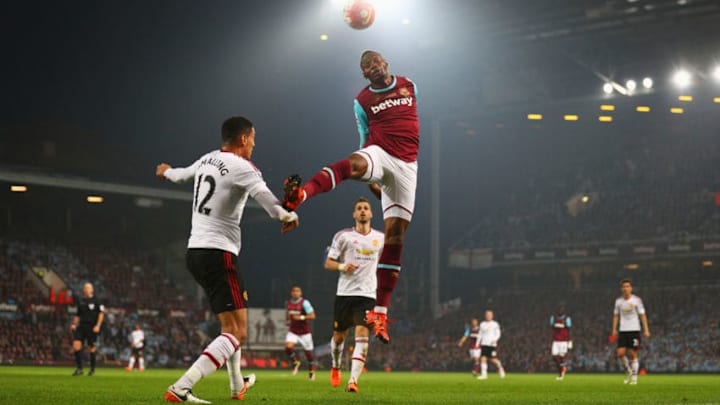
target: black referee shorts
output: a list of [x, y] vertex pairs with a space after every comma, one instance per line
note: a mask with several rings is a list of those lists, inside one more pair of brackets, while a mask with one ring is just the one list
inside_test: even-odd
[[97, 340], [98, 334], [93, 331], [94, 324], [85, 325], [79, 324], [73, 333], [73, 341], [81, 341], [83, 345], [93, 346], [97, 346]]
[[187, 268], [198, 283], [204, 290], [209, 300], [212, 311], [217, 314], [247, 307], [247, 292], [244, 287], [244, 283], [241, 275], [237, 269], [237, 256], [229, 252], [217, 249], [197, 249], [193, 248], [187, 250], [186, 257]]
[[354, 325], [367, 326], [366, 319], [366, 312], [374, 308], [376, 300], [371, 298], [358, 296], [336, 296], [334, 307], [334, 315], [333, 330], [337, 332], [344, 332]]

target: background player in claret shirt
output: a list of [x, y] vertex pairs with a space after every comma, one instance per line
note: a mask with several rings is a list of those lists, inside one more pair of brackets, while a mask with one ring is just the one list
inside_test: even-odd
[[125, 369], [128, 371], [132, 371], [137, 360], [139, 373], [145, 371], [144, 356], [144, 343], [145, 337], [141, 325], [137, 323], [133, 332], [129, 336], [131, 352], [128, 365]]
[[185, 374], [166, 390], [165, 401], [176, 402], [210, 403], [195, 396], [191, 390], [198, 381], [226, 364], [229, 374], [232, 399], [244, 399], [249, 383], [244, 382], [240, 368], [241, 353], [240, 348], [247, 336], [247, 293], [244, 289], [242, 277], [238, 270], [237, 259], [241, 246], [241, 232], [239, 226], [247, 199], [251, 197], [259, 203], [271, 217], [281, 221], [283, 232], [289, 232], [298, 226], [297, 214], [287, 212], [266, 185], [260, 172], [250, 161], [254, 149], [256, 132], [251, 122], [243, 117], [231, 117], [223, 123], [221, 133], [222, 148], [205, 154], [191, 165], [184, 168], [172, 168], [166, 163], [159, 164], [156, 169], [156, 176], [176, 182], [183, 182], [194, 179], [194, 194], [192, 210], [192, 222], [186, 259], [188, 269], [208, 297], [212, 311], [216, 314], [221, 325], [221, 334], [212, 341]]
[[367, 357], [369, 345], [369, 330], [366, 326], [365, 319], [366, 313], [374, 307], [377, 287], [376, 269], [384, 239], [384, 233], [371, 228], [372, 212], [370, 203], [366, 198], [359, 198], [353, 208], [354, 227], [341, 230], [334, 235], [325, 264], [325, 270], [338, 272], [338, 284], [334, 307], [333, 335], [331, 341], [332, 364], [330, 382], [336, 388], [341, 382], [342, 355], [350, 327], [355, 327], [355, 344], [352, 356], [351, 375], [346, 388], [346, 392], [359, 393], [358, 382]]
[[472, 318], [470, 324], [466, 326], [465, 331], [458, 343], [458, 347], [462, 347], [465, 342], [469, 339], [469, 354], [474, 363], [472, 373], [473, 376], [477, 376], [480, 371], [481, 355], [481, 351], [479, 342], [480, 332], [479, 319], [475, 318]]
[[77, 313], [73, 318], [71, 325], [71, 331], [73, 331], [73, 339], [72, 346], [74, 353], [77, 367], [72, 376], [79, 376], [83, 374], [82, 356], [84, 344], [88, 346], [90, 354], [90, 370], [87, 376], [93, 376], [95, 372], [97, 344], [97, 340], [104, 318], [104, 305], [100, 303], [99, 299], [94, 296], [94, 286], [90, 283], [83, 284], [83, 296], [80, 300], [77, 306]]
[[641, 322], [643, 334], [646, 338], [650, 338], [648, 323], [645, 309], [641, 298], [632, 293], [633, 286], [631, 281], [624, 278], [621, 282], [621, 290], [622, 296], [615, 301], [613, 316], [611, 339], [617, 341], [617, 356], [621, 360], [626, 371], [626, 376], [624, 383], [633, 385], [637, 384], [638, 371], [639, 367], [638, 352], [640, 348], [641, 336]]
[[552, 329], [552, 341], [551, 354], [558, 368], [558, 380], [563, 380], [567, 370], [565, 358], [570, 347], [570, 335], [569, 331], [572, 325], [571, 317], [565, 314], [565, 310], [563, 305], [559, 305], [556, 315], [551, 315], [550, 320], [550, 325]]
[[411, 220], [414, 207], [417, 178], [417, 160], [419, 141], [419, 122], [417, 110], [416, 85], [406, 77], [389, 74], [388, 63], [377, 51], [366, 51], [362, 54], [360, 65], [363, 75], [371, 83], [358, 94], [354, 106], [360, 137], [360, 149], [345, 159], [324, 167], [301, 187], [299, 176], [291, 176], [285, 180], [285, 194], [283, 205], [293, 211], [303, 202], [321, 193], [329, 191], [348, 178], [370, 183], [374, 194], [381, 197], [384, 221], [385, 244], [377, 267], [377, 300], [374, 309], [367, 314], [367, 322], [373, 326], [375, 336], [384, 343], [390, 343], [387, 328], [387, 313], [392, 294], [397, 284], [401, 267], [401, 258], [406, 230]]
[[314, 320], [316, 316], [314, 309], [310, 301], [302, 297], [302, 289], [298, 286], [291, 287], [291, 299], [286, 302], [286, 321], [289, 327], [286, 337], [285, 350], [288, 355], [293, 368], [293, 375], [297, 374], [301, 364], [295, 352], [295, 344], [300, 343], [304, 350], [308, 362], [309, 376], [309, 380], [315, 381], [316, 362], [314, 356], [314, 345], [310, 327], [309, 320]]
[[488, 309], [485, 313], [485, 320], [480, 323], [480, 336], [481, 358], [481, 375], [476, 378], [481, 379], [487, 379], [487, 371], [488, 367], [487, 362], [488, 357], [496, 365], [500, 378], [505, 378], [505, 371], [500, 361], [497, 357], [497, 343], [501, 336], [500, 325], [494, 319], [494, 312]]

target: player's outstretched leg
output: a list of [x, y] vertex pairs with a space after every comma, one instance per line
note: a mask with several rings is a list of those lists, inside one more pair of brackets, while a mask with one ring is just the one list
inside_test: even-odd
[[305, 184], [301, 186], [301, 179], [299, 175], [292, 175], [287, 178], [284, 183], [284, 190], [283, 207], [290, 211], [294, 211], [305, 201], [318, 194], [330, 191], [335, 188], [343, 181], [351, 177], [352, 171], [351, 160], [345, 159], [324, 167], [319, 171]]

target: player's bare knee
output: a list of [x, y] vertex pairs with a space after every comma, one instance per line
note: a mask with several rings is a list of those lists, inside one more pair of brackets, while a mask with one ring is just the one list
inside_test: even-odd
[[350, 177], [356, 179], [361, 178], [366, 172], [368, 167], [368, 163], [364, 158], [357, 154], [353, 154], [348, 159], [351, 165], [351, 172]]

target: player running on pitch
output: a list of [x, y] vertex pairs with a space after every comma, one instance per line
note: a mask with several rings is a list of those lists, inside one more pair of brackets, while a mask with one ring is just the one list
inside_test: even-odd
[[369, 345], [369, 330], [366, 326], [365, 320], [366, 312], [372, 309], [375, 304], [377, 283], [375, 271], [384, 239], [382, 232], [371, 228], [372, 210], [368, 200], [362, 197], [355, 202], [353, 211], [354, 227], [341, 230], [334, 235], [325, 264], [325, 269], [339, 273], [334, 309], [333, 335], [331, 341], [332, 364], [330, 382], [333, 387], [338, 387], [341, 382], [342, 355], [344, 348], [344, 343], [348, 336], [350, 328], [354, 327], [355, 343], [351, 363], [351, 374], [345, 391], [352, 393], [359, 393], [358, 381], [366, 361]]

